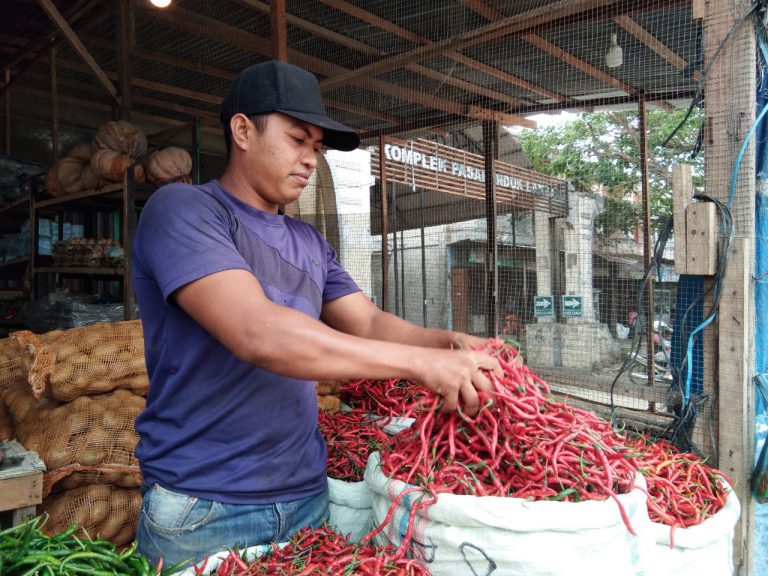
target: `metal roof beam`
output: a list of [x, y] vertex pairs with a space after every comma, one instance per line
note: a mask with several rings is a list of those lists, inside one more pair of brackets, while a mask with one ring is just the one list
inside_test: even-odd
[[[418, 74], [461, 89], [469, 93], [475, 93], [504, 103], [508, 105], [524, 105], [533, 103], [482, 87], [442, 73], [418, 64], [413, 64], [406, 67]], [[286, 19], [289, 24], [321, 38], [325, 39], [367, 55], [379, 57], [389, 56], [386, 52], [303, 19], [287, 14]], [[240, 4], [248, 8], [252, 8], [265, 14], [269, 13], [270, 5], [256, 0], [235, 0]], [[399, 35], [405, 33], [403, 29], [374, 16], [374, 21], [389, 28], [390, 32], [394, 32]], [[407, 32], [408, 40], [415, 40], [420, 44], [426, 44], [429, 40]], [[473, 67], [474, 60], [455, 54], [463, 59], [463, 64]], [[336, 8], [347, 3], [334, 3]], [[360, 9], [354, 9], [357, 14], [364, 12]], [[453, 58], [453, 54], [448, 56]]]
[[[153, 16], [171, 26], [214, 39], [271, 58], [271, 44], [269, 40], [177, 7], [172, 16], [161, 12], [153, 12]], [[440, 110], [452, 114], [467, 115], [467, 108], [464, 104], [426, 94], [420, 91], [393, 84], [373, 78], [356, 78], [349, 83], [405, 101]], [[349, 74], [350, 70], [322, 59], [292, 50], [289, 50], [290, 61], [309, 70], [327, 77], [335, 78]]]
[[55, 24], [73, 49], [86, 64], [104, 90], [119, 104], [118, 90], [115, 86], [106, 76], [101, 68], [85, 47], [69, 24], [52, 2], [51, 0], [38, 0], [39, 4]]
[[537, 34], [532, 33], [522, 34], [521, 37], [532, 45], [592, 77], [616, 89], [631, 95], [639, 94], [637, 89], [617, 79], [566, 51]]
[[[362, 76], [372, 76], [384, 73], [450, 50], [458, 51], [468, 46], [487, 42], [488, 40], [522, 32], [549, 22], [571, 16], [577, 13], [594, 9], [615, 3], [618, 0], [561, 0], [550, 6], [545, 6], [479, 27], [454, 37], [420, 46], [412, 50], [389, 57], [358, 68], [343, 75], [327, 79], [320, 84], [324, 87], [330, 88], [342, 85]], [[327, 4], [340, 4], [340, 0], [321, 0]]]
[[[612, 19], [626, 31], [677, 69], [683, 70], [690, 66], [688, 62], [673, 51], [630, 17], [626, 15], [618, 15]], [[701, 74], [697, 71], [691, 77], [697, 82], [700, 80]]]

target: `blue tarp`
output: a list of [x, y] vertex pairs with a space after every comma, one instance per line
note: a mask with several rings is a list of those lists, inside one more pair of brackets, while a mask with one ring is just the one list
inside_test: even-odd
[[[768, 372], [768, 307], [768, 121], [763, 121], [758, 127], [756, 133], [756, 159], [757, 179], [755, 209], [755, 236], [756, 240], [755, 253], [755, 308], [756, 312], [755, 333], [755, 370], [758, 375]], [[758, 112], [768, 104], [768, 77], [764, 73], [757, 97]], [[756, 402], [757, 414], [766, 411], [762, 398], [758, 395]]]
[[[756, 131], [756, 168], [755, 235], [755, 370], [758, 375], [768, 372], [768, 351], [766, 347], [768, 343], [768, 153], [768, 121], [762, 121]], [[768, 504], [759, 504], [755, 505], [755, 549], [753, 564], [755, 576], [768, 576]], [[760, 394], [756, 394], [756, 461], [768, 433], [768, 417], [765, 404]], [[757, 95], [757, 115], [768, 105], [768, 77], [764, 71]], [[764, 60], [768, 60], [765, 56], [765, 44], [759, 39]]]

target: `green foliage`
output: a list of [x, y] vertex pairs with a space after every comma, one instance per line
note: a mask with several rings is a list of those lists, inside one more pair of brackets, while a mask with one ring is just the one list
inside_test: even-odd
[[[548, 127], [524, 132], [517, 136], [536, 170], [571, 181], [577, 188], [602, 192], [606, 197], [605, 211], [596, 222], [599, 230], [606, 234], [616, 230], [630, 230], [641, 218], [641, 186], [639, 120], [637, 112], [597, 112], [581, 114], [576, 120], [557, 127]], [[700, 184], [703, 173], [703, 156], [690, 157], [695, 146], [702, 119], [701, 111], [695, 111], [666, 147], [660, 146], [683, 118], [686, 110], [677, 110], [670, 112], [653, 110], [646, 113], [646, 128], [648, 155], [648, 176], [652, 227], [659, 227], [671, 214], [671, 168], [677, 163], [693, 164], [694, 184]]]

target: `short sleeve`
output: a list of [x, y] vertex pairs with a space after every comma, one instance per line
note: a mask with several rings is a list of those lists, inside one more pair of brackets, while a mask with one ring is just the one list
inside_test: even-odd
[[134, 243], [134, 255], [136, 270], [153, 278], [166, 299], [178, 288], [195, 280], [214, 273], [230, 269], [250, 269], [236, 248], [231, 235], [231, 219], [225, 207], [210, 194], [197, 187], [184, 184], [173, 184], [157, 190], [148, 201], [141, 213]]
[[336, 253], [332, 246], [326, 240], [326, 256], [327, 272], [326, 283], [323, 292], [323, 301], [330, 301], [361, 290], [346, 270], [342, 267], [338, 261]]

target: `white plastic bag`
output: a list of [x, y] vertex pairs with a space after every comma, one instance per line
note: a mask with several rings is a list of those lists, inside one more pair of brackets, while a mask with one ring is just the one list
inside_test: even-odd
[[630, 328], [620, 323], [616, 323], [616, 331], [618, 339], [624, 340], [629, 337]]
[[[644, 567], [653, 546], [647, 510], [644, 479], [638, 474], [635, 488], [628, 494], [618, 496], [637, 535], [632, 535], [622, 519], [618, 505], [613, 499], [575, 503], [547, 501], [534, 502], [516, 498], [467, 496], [440, 494], [437, 503], [417, 514], [410, 553], [427, 567], [433, 576], [486, 576], [500, 574], [507, 576], [569, 576], [585, 574], [592, 576], [636, 576], [654, 574]], [[372, 453], [368, 460], [365, 477], [373, 493], [373, 521], [375, 527], [383, 522], [394, 500], [408, 485], [398, 480], [390, 480], [381, 471], [379, 453]], [[376, 539], [378, 544], [399, 545], [408, 525], [408, 511], [423, 493], [417, 492], [403, 497], [391, 521]]]
[[329, 490], [329, 504], [330, 514], [328, 524], [342, 534], [347, 536], [350, 542], [358, 543], [363, 536], [370, 532], [372, 525], [372, 494], [368, 485], [364, 481], [356, 482], [346, 482], [338, 479], [328, 478]]
[[[676, 528], [673, 534], [670, 527], [662, 524], [652, 523], [652, 530], [656, 544], [653, 549], [653, 558], [654, 576], [700, 576], [704, 573], [708, 576], [731, 576], [733, 572], [733, 549], [734, 527], [740, 515], [740, 505], [735, 493], [730, 489], [724, 507], [715, 514], [700, 524], [686, 528]], [[670, 537], [674, 546], [670, 547]]]

